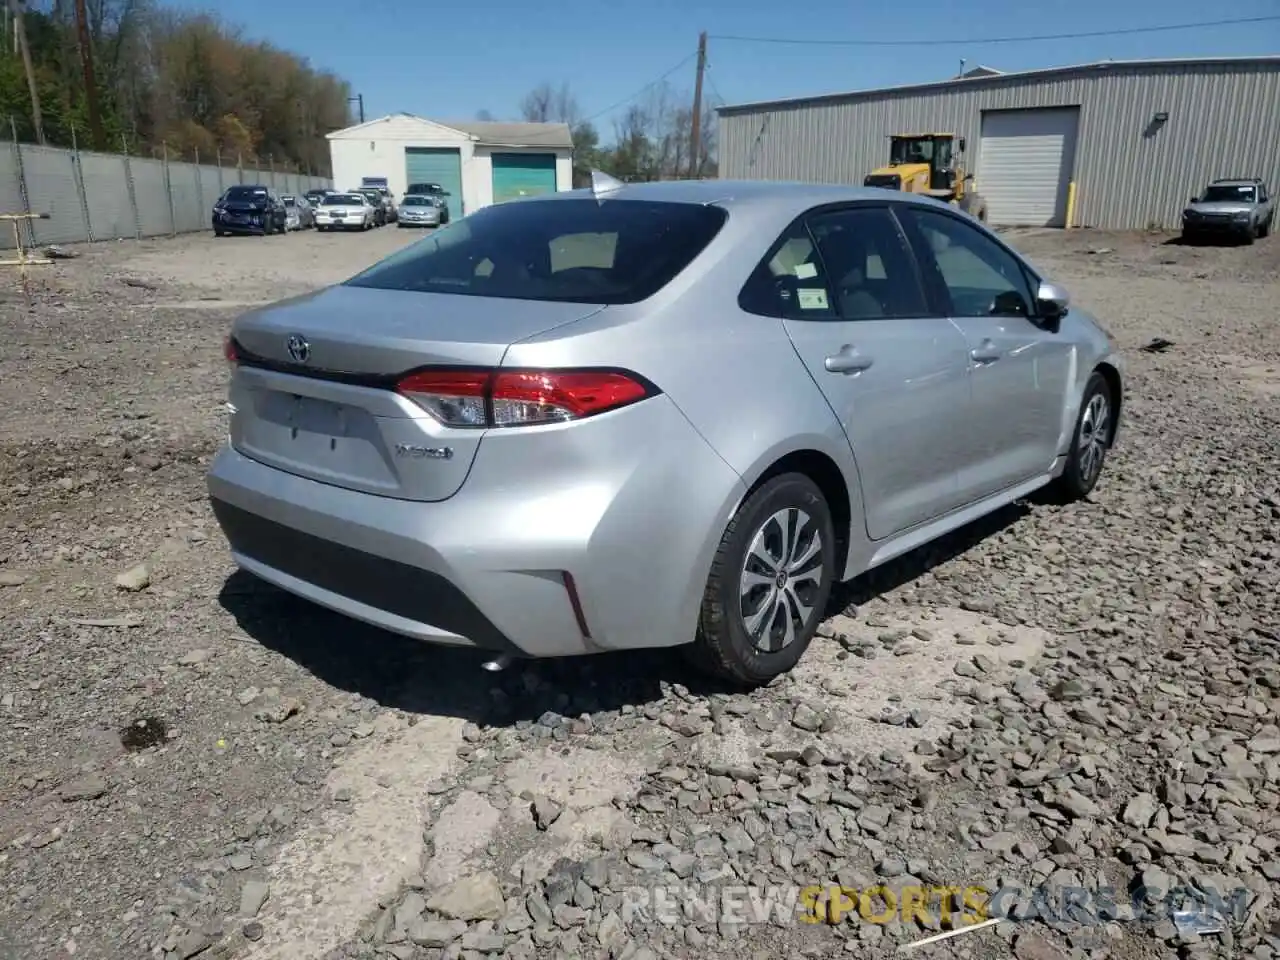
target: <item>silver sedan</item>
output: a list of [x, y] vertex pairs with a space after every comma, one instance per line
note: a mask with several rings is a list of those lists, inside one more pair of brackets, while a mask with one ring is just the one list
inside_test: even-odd
[[443, 200], [435, 197], [409, 194], [403, 198], [399, 207], [398, 227], [440, 226], [443, 221]]
[[1124, 405], [1123, 366], [1107, 333], [1060, 288], [976, 220], [936, 200], [874, 189], [709, 181], [602, 186], [485, 208], [323, 292], [251, 311], [233, 324], [230, 440], [209, 468], [211, 503], [239, 567], [312, 601], [411, 637], [496, 651], [495, 661], [681, 645], [711, 671], [748, 685], [766, 682], [797, 663], [823, 616], [833, 586], [1047, 486], [1065, 501], [1087, 497], [1099, 481]]

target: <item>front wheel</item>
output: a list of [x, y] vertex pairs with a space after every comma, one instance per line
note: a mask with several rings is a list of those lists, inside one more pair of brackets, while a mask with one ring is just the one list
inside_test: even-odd
[[1085, 499], [1097, 485], [1110, 447], [1114, 424], [1114, 402], [1109, 385], [1101, 373], [1094, 371], [1086, 385], [1066, 466], [1056, 483], [1056, 491], [1063, 503]]
[[748, 497], [724, 532], [706, 585], [695, 642], [685, 649], [698, 667], [737, 684], [751, 686], [762, 685], [793, 668], [809, 645], [824, 614], [835, 575], [835, 535], [829, 506], [819, 487], [804, 474], [792, 473], [771, 478]]

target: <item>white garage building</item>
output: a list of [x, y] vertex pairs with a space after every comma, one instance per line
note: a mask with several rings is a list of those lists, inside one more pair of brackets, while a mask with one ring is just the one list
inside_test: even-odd
[[1256, 176], [1280, 186], [1280, 56], [1112, 62], [1011, 73], [982, 68], [953, 79], [902, 87], [719, 107], [719, 170], [722, 178], [861, 184], [867, 173], [888, 162], [890, 134], [952, 133], [967, 140], [964, 161], [987, 205], [988, 221], [995, 226], [1085, 226], [1116, 229], [1177, 228], [1185, 202], [1212, 178]]
[[450, 218], [457, 218], [491, 204], [520, 197], [572, 189], [572, 139], [568, 125], [560, 123], [440, 122], [401, 112], [328, 133], [335, 189], [343, 190], [359, 186], [363, 177], [385, 177], [397, 200], [412, 182], [440, 183], [449, 194]]

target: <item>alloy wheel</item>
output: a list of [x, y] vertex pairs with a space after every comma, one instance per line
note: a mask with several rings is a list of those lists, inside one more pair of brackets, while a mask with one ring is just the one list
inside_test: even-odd
[[1108, 441], [1110, 412], [1108, 398], [1103, 393], [1095, 393], [1089, 400], [1082, 418], [1078, 443], [1080, 478], [1086, 485], [1091, 484], [1101, 470], [1105, 456]]
[[740, 577], [740, 611], [746, 632], [757, 650], [766, 653], [775, 653], [789, 646], [801, 635], [813, 611], [822, 586], [824, 545], [818, 524], [802, 509], [791, 507], [774, 512], [756, 531], [747, 550]]

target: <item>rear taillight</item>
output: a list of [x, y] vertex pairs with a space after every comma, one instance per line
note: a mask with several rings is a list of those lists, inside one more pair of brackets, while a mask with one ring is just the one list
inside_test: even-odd
[[658, 393], [656, 387], [632, 373], [612, 370], [497, 370], [447, 368], [412, 372], [397, 383], [397, 391], [415, 402], [439, 421], [451, 427], [510, 427], [573, 421], [622, 407]]
[[227, 363], [233, 366], [237, 364], [240, 359], [236, 343], [233, 338], [228, 337], [224, 344], [224, 357]]

